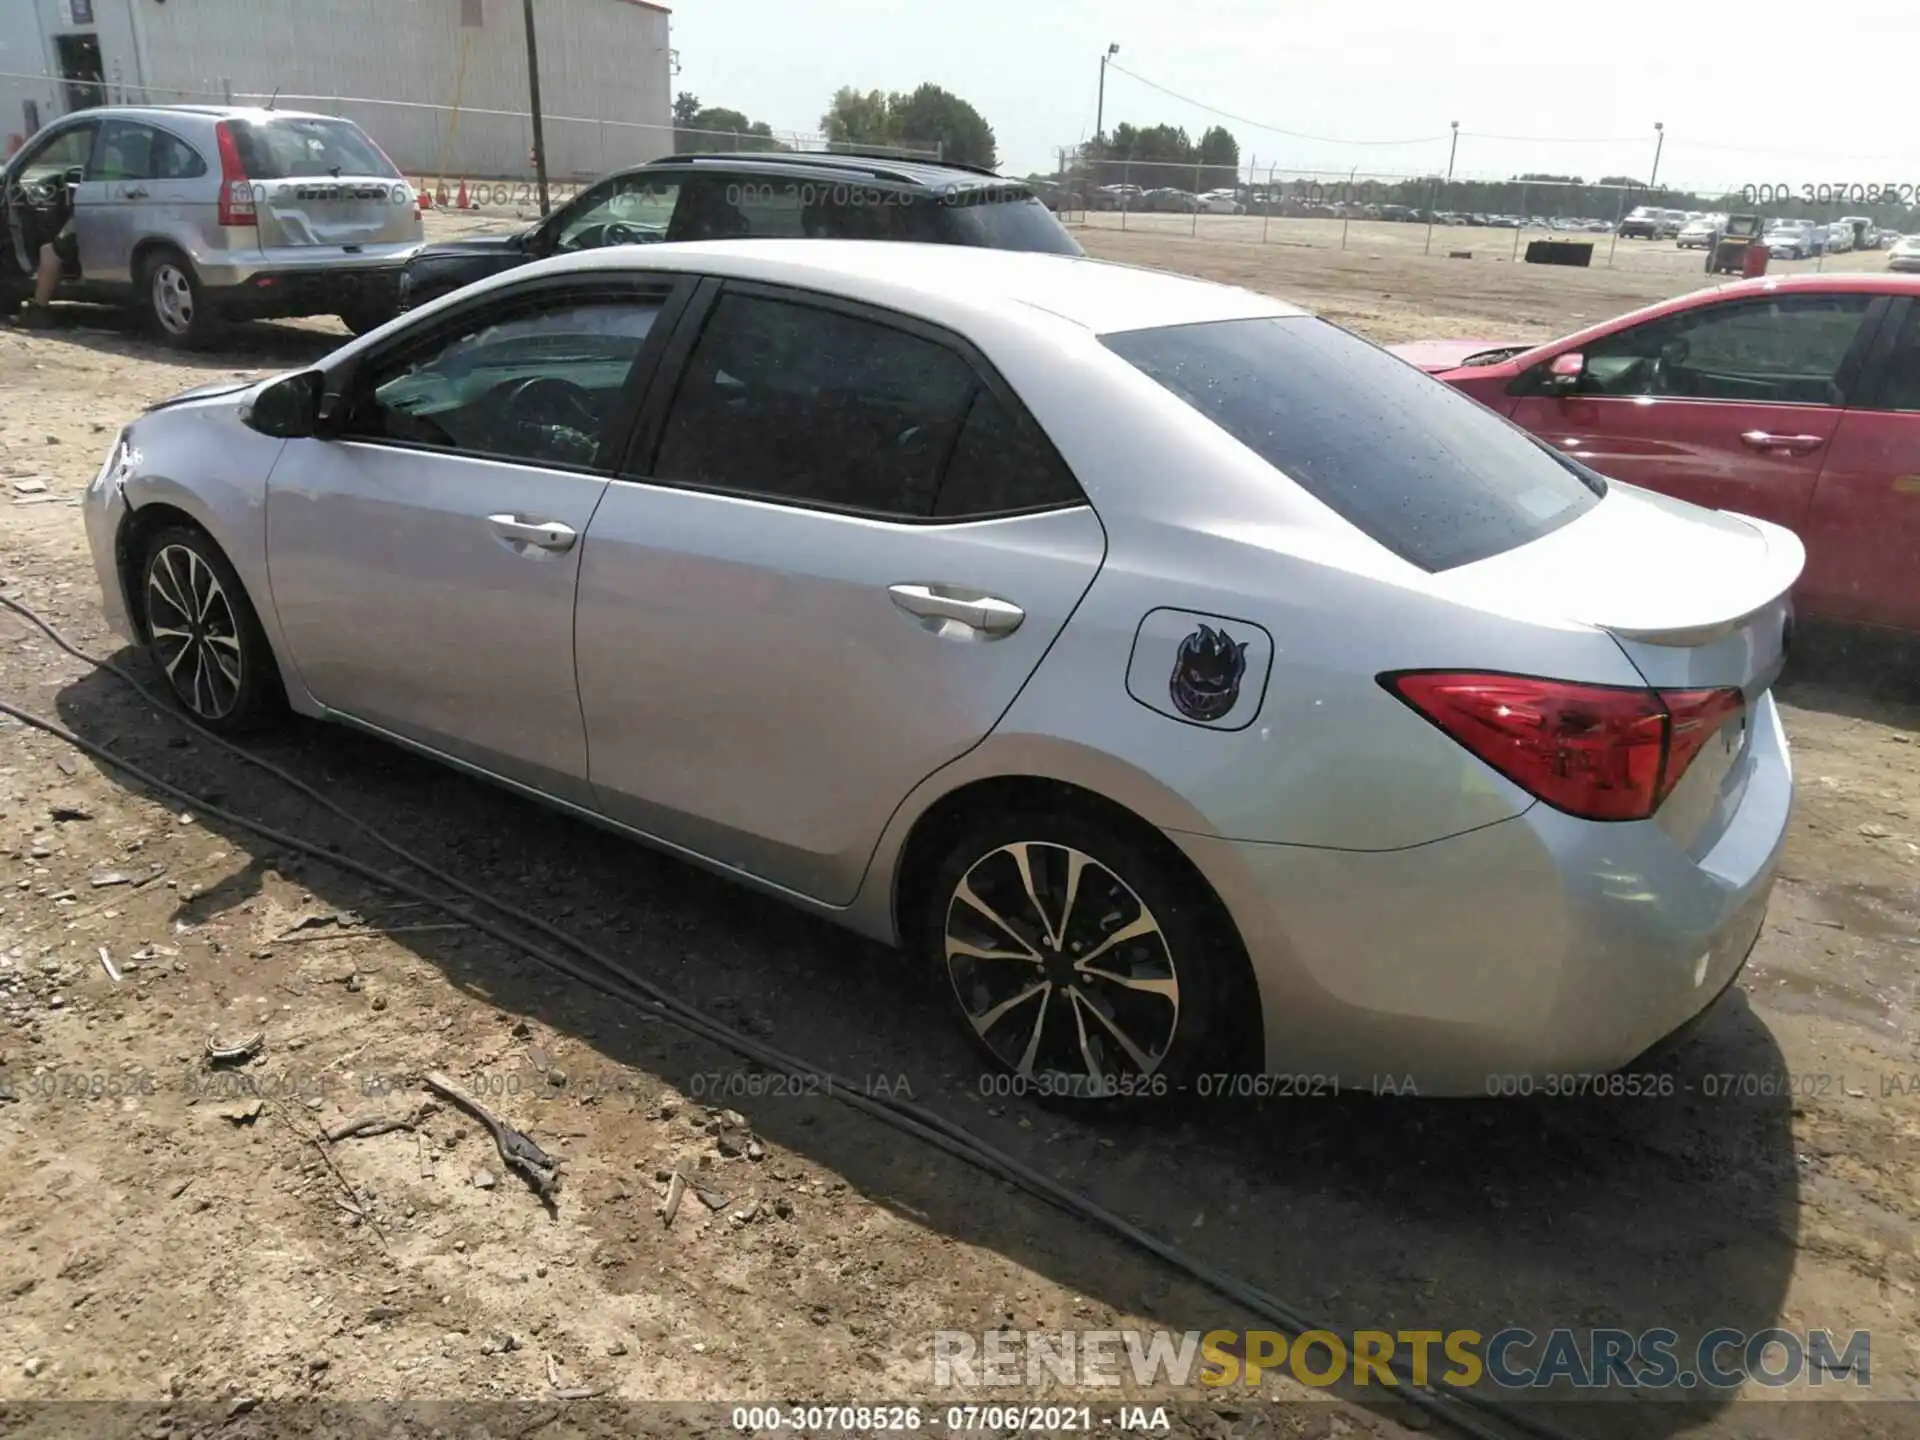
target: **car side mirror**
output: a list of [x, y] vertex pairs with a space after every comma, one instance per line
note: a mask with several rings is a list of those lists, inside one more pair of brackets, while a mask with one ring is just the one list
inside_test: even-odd
[[261, 433], [278, 438], [311, 438], [319, 433], [322, 425], [322, 400], [325, 379], [321, 371], [313, 370], [292, 375], [272, 383], [259, 392], [243, 417], [245, 423]]
[[1547, 367], [1546, 388], [1550, 394], [1569, 395], [1578, 390], [1585, 373], [1585, 356], [1579, 352], [1568, 352], [1554, 357]]

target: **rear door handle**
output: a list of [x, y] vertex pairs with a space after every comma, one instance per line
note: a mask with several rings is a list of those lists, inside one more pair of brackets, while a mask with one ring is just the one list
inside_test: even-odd
[[141, 199], [148, 198], [149, 192], [145, 187], [125, 188], [122, 193], [124, 199]]
[[497, 514], [488, 517], [489, 524], [500, 538], [545, 551], [560, 553], [570, 550], [578, 540], [577, 531], [558, 521], [528, 521], [512, 514]]
[[1782, 449], [1795, 453], [1806, 453], [1816, 449], [1825, 443], [1825, 437], [1817, 435], [1779, 435], [1757, 429], [1741, 433], [1741, 441], [1751, 448], [1762, 450]]
[[913, 584], [895, 584], [888, 588], [894, 604], [907, 613], [926, 619], [957, 621], [992, 638], [1011, 633], [1024, 621], [1024, 610], [1010, 602], [993, 596], [956, 593], [950, 587]]

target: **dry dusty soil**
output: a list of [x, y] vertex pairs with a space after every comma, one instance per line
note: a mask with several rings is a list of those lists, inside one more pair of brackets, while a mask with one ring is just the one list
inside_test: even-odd
[[[938, 1329], [1250, 1326], [1258, 1321], [1156, 1261], [826, 1096], [782, 1094], [730, 1053], [543, 969], [505, 944], [210, 814], [219, 805], [382, 865], [388, 858], [316, 804], [188, 733], [126, 686], [0, 612], [0, 694], [200, 797], [183, 804], [12, 720], [0, 725], [0, 1425], [15, 1434], [344, 1434], [351, 1419], [410, 1434], [727, 1433], [729, 1413], [615, 1403], [932, 1399], [931, 1334]], [[886, 952], [675, 863], [350, 732], [302, 724], [260, 751], [419, 854], [619, 956], [630, 970], [748, 1031], [936, 1109], [1195, 1255], [1340, 1328], [1655, 1327], [1872, 1331], [1871, 1383], [1757, 1398], [1542, 1407], [1569, 1434], [1858, 1436], [1915, 1433], [1920, 1375], [1920, 1065], [1913, 971], [1920, 958], [1920, 662], [1910, 646], [1816, 633], [1782, 685], [1801, 793], [1771, 918], [1741, 984], [1674, 1062], [1664, 1099], [1247, 1101], [1089, 1121], [986, 1094], [929, 981]], [[339, 340], [332, 323], [251, 326], [211, 357], [164, 353], [108, 312], [73, 310], [51, 334], [0, 331], [0, 592], [38, 608], [85, 648], [111, 654], [75, 507], [117, 425], [144, 403], [207, 380], [302, 364]], [[1443, 257], [1458, 234], [1424, 257], [1414, 226], [1261, 245], [1246, 225], [1204, 236], [1087, 230], [1096, 254], [1232, 280], [1308, 302], [1370, 336], [1548, 334], [1699, 283], [1698, 259], [1647, 248], [1587, 272]], [[1398, 1413], [1279, 1380], [1175, 1413], [1179, 1434], [1398, 1435]], [[551, 1210], [503, 1166], [486, 1129], [421, 1086], [429, 1069], [453, 1075], [565, 1162]], [[203, 1047], [258, 1034], [258, 1059], [216, 1072]], [[410, 1126], [328, 1143], [322, 1132], [368, 1113]], [[413, 1401], [422, 1409], [323, 1413], [295, 1401]], [[696, 1180], [669, 1226], [659, 1214], [671, 1166]]]

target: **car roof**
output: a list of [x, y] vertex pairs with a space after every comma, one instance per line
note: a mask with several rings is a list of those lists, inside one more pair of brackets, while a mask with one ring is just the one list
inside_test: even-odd
[[762, 151], [758, 152], [697, 152], [663, 156], [618, 174], [645, 173], [678, 166], [761, 174], [834, 174], [950, 192], [957, 189], [1030, 188], [1027, 181], [1000, 175], [990, 169], [957, 163], [857, 152]]
[[1068, 255], [964, 246], [883, 241], [771, 239], [604, 247], [538, 262], [500, 277], [627, 269], [670, 270], [795, 286], [937, 319], [986, 310], [1028, 321], [1041, 311], [1099, 334], [1169, 325], [1309, 313], [1264, 294], [1161, 271]]
[[175, 105], [114, 105], [90, 107], [62, 116], [62, 120], [140, 116], [191, 116], [215, 119], [244, 119], [256, 121], [287, 119], [339, 120], [344, 118], [299, 110], [248, 106], [179, 104]]

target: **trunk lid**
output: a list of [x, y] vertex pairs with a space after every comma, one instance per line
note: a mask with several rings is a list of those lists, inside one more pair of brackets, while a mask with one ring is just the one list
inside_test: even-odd
[[1428, 339], [1395, 344], [1386, 347], [1389, 352], [1433, 375], [1460, 367], [1471, 357], [1487, 352], [1503, 352], [1502, 358], [1519, 353], [1539, 343], [1497, 339]]
[[1584, 515], [1530, 543], [1436, 577], [1447, 591], [1490, 607], [1525, 614], [1550, 614], [1607, 630], [1651, 686], [1662, 688], [1739, 687], [1750, 702], [1771, 685], [1783, 662], [1791, 617], [1790, 591], [1804, 566], [1805, 550], [1793, 532], [1758, 519], [1703, 508], [1619, 482], [1609, 482], [1608, 495]]
[[1755, 723], [1772, 723], [1768, 693], [1784, 663], [1793, 623], [1790, 592], [1804, 565], [1804, 548], [1793, 532], [1761, 520], [1703, 508], [1612, 481], [1606, 498], [1584, 515], [1529, 544], [1435, 577], [1446, 591], [1480, 605], [1538, 619], [1544, 613], [1607, 631], [1651, 688], [1670, 693], [1739, 689], [1743, 702], [1701, 746], [1685, 773], [1652, 818], [1697, 859], [1723, 835], [1746, 790]]
[[373, 246], [417, 241], [422, 231], [414, 190], [376, 145], [349, 120], [323, 116], [263, 114], [229, 121], [257, 212], [261, 248]]

